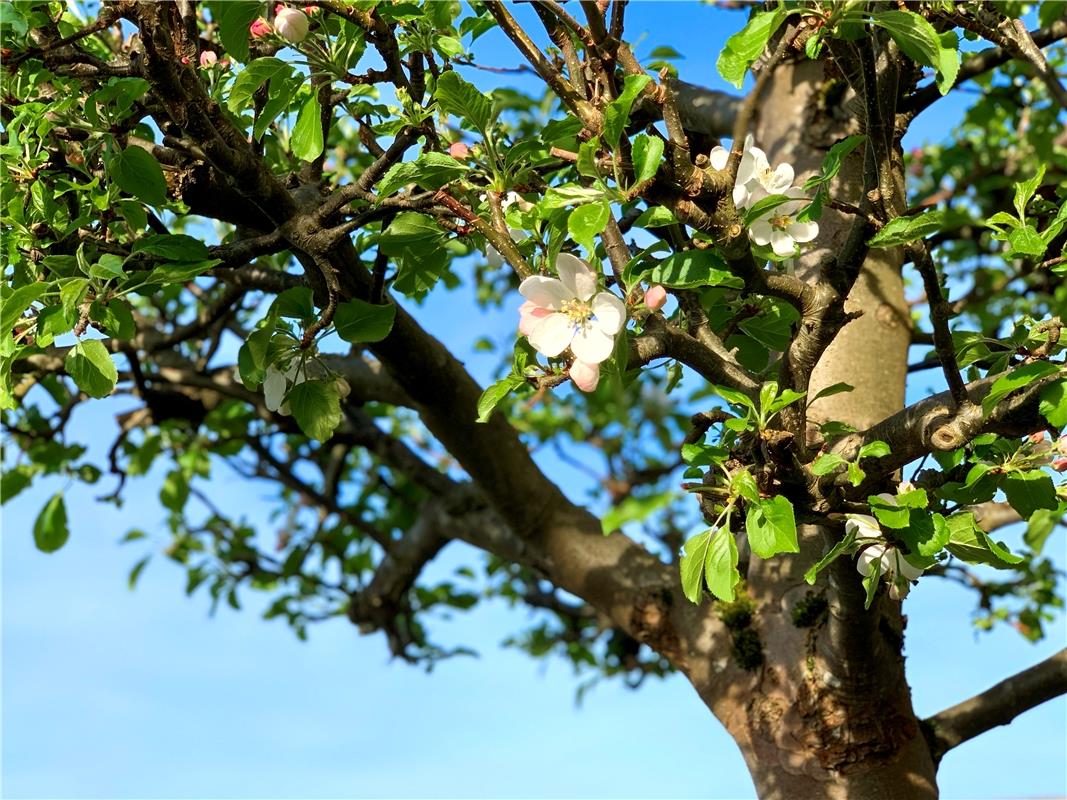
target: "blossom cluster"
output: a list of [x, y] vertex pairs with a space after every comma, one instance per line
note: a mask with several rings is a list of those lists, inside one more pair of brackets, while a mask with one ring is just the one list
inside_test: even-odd
[[[867, 578], [876, 572], [890, 585], [890, 595], [895, 599], [902, 599], [909, 593], [911, 582], [917, 580], [923, 572], [925, 568], [915, 566], [897, 546], [888, 542], [876, 518], [870, 515], [858, 514], [848, 514], [845, 525], [847, 533], [854, 533], [860, 546], [857, 556], [857, 571]], [[884, 493], [877, 496], [888, 503], [896, 505], [895, 495]], [[906, 482], [901, 484], [900, 490], [905, 491], [912, 487]]]
[[258, 18], [251, 23], [249, 29], [252, 36], [256, 38], [260, 38], [270, 35], [273, 31], [290, 43], [299, 43], [307, 36], [309, 29], [308, 13], [313, 13], [317, 10], [315, 6], [306, 6], [304, 11], [279, 4], [276, 7], [275, 18], [273, 26], [266, 20], [262, 18]]
[[[792, 185], [795, 175], [793, 167], [786, 162], [772, 168], [765, 152], [754, 145], [754, 139], [750, 134], [745, 140], [743, 154], [738, 168], [733, 194], [734, 203], [739, 210], [747, 210], [763, 199], [772, 195], [784, 195], [790, 199], [768, 210], [749, 225], [749, 236], [755, 244], [763, 246], [770, 245], [776, 256], [789, 257], [796, 254], [798, 244], [810, 242], [818, 236], [819, 228], [817, 222], [797, 220], [797, 214], [809, 201], [802, 188]], [[720, 146], [710, 152], [710, 165], [717, 170], [725, 169], [730, 151]]]
[[536, 275], [525, 278], [518, 289], [527, 300], [519, 309], [520, 318], [519, 331], [537, 351], [550, 358], [557, 358], [569, 349], [573, 357], [568, 374], [578, 388], [587, 392], [595, 390], [600, 378], [600, 364], [612, 356], [616, 336], [626, 323], [626, 307], [617, 296], [607, 291], [598, 291], [598, 275], [582, 260], [568, 253], [561, 253], [554, 262], [559, 278]]

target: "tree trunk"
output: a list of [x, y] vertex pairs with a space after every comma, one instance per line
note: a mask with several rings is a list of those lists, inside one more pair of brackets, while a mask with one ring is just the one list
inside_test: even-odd
[[[690, 675], [702, 697], [739, 743], [761, 799], [924, 800], [937, 797], [935, 766], [912, 707], [902, 652], [905, 620], [900, 605], [883, 590], [867, 612], [860, 577], [849, 559], [843, 559], [824, 572], [815, 588], [804, 583], [803, 574], [830, 546], [829, 530], [802, 525], [800, 555], [766, 561], [753, 557], [746, 575], [750, 609], [718, 607], [717, 614], [732, 632], [735, 662], [750, 659], [740, 679], [711, 671]], [[832, 417], [861, 429], [903, 408], [910, 329], [901, 276], [902, 254], [883, 250], [869, 256], [845, 306], [863, 314], [842, 329], [813, 372], [809, 397], [830, 384], [848, 382], [855, 391], [824, 398], [813, 406], [809, 425]], [[829, 99], [839, 87], [824, 79], [818, 62], [779, 66], [761, 99], [755, 130], [756, 144], [766, 150], [772, 165], [786, 161], [795, 167], [798, 183], [818, 171], [829, 145], [857, 131], [855, 108], [843, 113]], [[821, 220], [820, 248], [802, 260], [797, 273], [812, 275], [823, 258], [841, 251], [853, 219], [828, 209]], [[862, 190], [863, 147], [847, 159], [835, 187], [835, 196], [857, 204]], [[896, 207], [902, 196], [885, 199]]]

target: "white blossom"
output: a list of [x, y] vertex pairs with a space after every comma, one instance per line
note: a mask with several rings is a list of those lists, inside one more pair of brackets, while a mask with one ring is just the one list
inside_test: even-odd
[[[871, 575], [876, 569], [896, 590], [895, 595], [900, 599], [907, 594], [909, 582], [918, 579], [923, 572], [923, 568], [917, 567], [896, 547], [887, 542], [875, 517], [862, 514], [848, 514], [845, 525], [846, 532], [855, 534], [862, 547], [858, 554], [856, 566], [858, 572], [865, 577]], [[889, 503], [896, 503], [895, 496], [882, 493], [879, 497]], [[866, 544], [865, 539], [877, 540]]]
[[[818, 236], [820, 226], [814, 221], [801, 222], [795, 216], [809, 201], [801, 189], [794, 187], [778, 193], [793, 198], [771, 209], [750, 224], [749, 229], [750, 238], [757, 244], [765, 246], [769, 244], [776, 255], [784, 257], [793, 256], [796, 252], [798, 243], [810, 242]], [[753, 204], [767, 195], [760, 190], [752, 194]]]
[[556, 268], [560, 277], [530, 276], [522, 282], [518, 290], [527, 300], [520, 309], [520, 333], [526, 335], [532, 346], [546, 357], [556, 357], [569, 348], [575, 357], [586, 365], [598, 365], [610, 357], [613, 351], [615, 337], [626, 321], [626, 309], [621, 300], [609, 291], [597, 291], [597, 276], [581, 259], [563, 252], [556, 260]]
[[[785, 162], [772, 169], [764, 150], [754, 146], [753, 136], [749, 135], [745, 140], [742, 158], [738, 167], [733, 194], [734, 203], [741, 210], [748, 208], [758, 199], [757, 194], [781, 194], [791, 186], [795, 175], [793, 167]], [[729, 151], [718, 145], [710, 152], [710, 163], [715, 170], [725, 169], [729, 156]]]

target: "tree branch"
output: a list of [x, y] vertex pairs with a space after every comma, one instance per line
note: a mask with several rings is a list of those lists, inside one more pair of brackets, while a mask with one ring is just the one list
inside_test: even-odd
[[1067, 647], [1044, 661], [1002, 681], [984, 692], [930, 717], [923, 721], [924, 729], [935, 763], [950, 749], [995, 727], [1008, 724], [1022, 713], [1067, 692]]

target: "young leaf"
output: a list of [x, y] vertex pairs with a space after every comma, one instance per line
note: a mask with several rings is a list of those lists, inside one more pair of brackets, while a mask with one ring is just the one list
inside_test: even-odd
[[111, 178], [119, 188], [153, 206], [162, 206], [166, 201], [167, 185], [160, 165], [148, 151], [134, 144], [115, 154], [108, 163], [107, 168]]
[[[44, 282], [32, 283], [10, 291], [8, 288], [9, 284], [5, 281], [2, 294], [0, 294], [0, 336], [10, 337], [14, 328], [25, 311], [48, 290], [48, 284]], [[82, 281], [84, 286], [88, 282], [83, 279], [73, 279]]]
[[83, 340], [69, 350], [65, 359], [65, 370], [79, 388], [91, 397], [100, 399], [109, 395], [117, 383], [117, 370], [105, 346], [99, 340]]
[[746, 517], [746, 529], [753, 552], [761, 558], [769, 558], [779, 553], [797, 553], [799, 549], [794, 511], [788, 499], [780, 494], [772, 498], [759, 501], [749, 505]]
[[1015, 368], [995, 381], [982, 403], [984, 414], [988, 415], [998, 403], [1012, 393], [1028, 385], [1034, 381], [1056, 373], [1060, 369], [1057, 365], [1044, 361], [1035, 361]]
[[306, 380], [292, 387], [286, 397], [293, 417], [304, 433], [315, 440], [322, 442], [330, 438], [341, 421], [340, 399], [335, 382], [319, 380]]
[[734, 535], [726, 526], [713, 533], [708, 549], [708, 555], [705, 565], [705, 577], [709, 589], [716, 597], [727, 602], [732, 602], [735, 598], [735, 588], [741, 577], [737, 568], [739, 555]]
[[891, 220], [870, 239], [868, 243], [871, 248], [890, 248], [923, 238], [940, 230], [943, 223], [944, 214], [943, 210], [934, 210], [911, 216], [900, 216]]
[[650, 75], [628, 75], [624, 80], [623, 90], [617, 98], [609, 104], [605, 111], [604, 117], [603, 136], [605, 144], [612, 148], [616, 147], [627, 123], [633, 103], [645, 88], [652, 80]]
[[712, 286], [726, 286], [737, 289], [743, 286], [743, 281], [730, 273], [724, 260], [716, 253], [710, 250], [690, 250], [676, 253], [661, 261], [644, 275], [649, 283], [662, 285], [669, 288], [692, 288]]
[[913, 60], [924, 65], [937, 68], [940, 61], [941, 41], [932, 24], [923, 17], [913, 12], [895, 10], [882, 12], [872, 16], [872, 23], [886, 30], [906, 55]]
[[1006, 569], [1022, 562], [1023, 558], [1013, 554], [1002, 544], [991, 539], [978, 525], [972, 513], [968, 512], [950, 516], [946, 521], [950, 531], [950, 537], [945, 549], [968, 564], [985, 564], [1002, 569]]
[[843, 538], [830, 548], [819, 561], [806, 571], [804, 578], [809, 585], [813, 585], [816, 582], [818, 574], [841, 555], [851, 549], [855, 543], [857, 535], [853, 532], [848, 532]]
[[1014, 184], [1015, 190], [1013, 200], [1013, 204], [1018, 214], [1020, 220], [1025, 220], [1025, 213], [1026, 207], [1040, 185], [1043, 179], [1045, 171], [1045, 164], [1040, 164], [1035, 175], [1031, 179]]
[[1039, 411], [1054, 428], [1061, 429], [1067, 426], [1067, 379], [1061, 379], [1050, 383], [1043, 387], [1040, 393]]
[[748, 67], [762, 54], [770, 38], [780, 25], [784, 17], [784, 12], [780, 7], [773, 11], [756, 13], [743, 29], [729, 38], [717, 62], [717, 69], [724, 80], [738, 88], [742, 85]]
[[637, 522], [645, 519], [656, 511], [669, 505], [675, 496], [671, 491], [657, 493], [646, 497], [629, 496], [620, 503], [609, 510], [602, 518], [602, 529], [605, 535], [619, 529], [625, 524], [632, 522]]
[[1055, 509], [1058, 505], [1056, 488], [1051, 477], [1040, 469], [1024, 472], [1013, 472], [1006, 477], [1001, 486], [1009, 503], [1020, 515], [1025, 520], [1029, 519], [1038, 509]]
[[60, 549], [67, 541], [69, 537], [68, 521], [63, 494], [58, 492], [49, 499], [36, 518], [33, 528], [34, 541], [37, 548], [44, 553], [52, 553]]
[[455, 71], [447, 71], [437, 81], [434, 97], [442, 111], [466, 120], [484, 134], [491, 124], [493, 116], [491, 100], [475, 87], [466, 81]]
[[478, 413], [477, 422], [486, 424], [497, 405], [512, 391], [525, 383], [525, 379], [520, 375], [511, 374], [489, 386], [480, 396], [477, 406]]
[[587, 249], [592, 254], [595, 249], [595, 237], [601, 233], [607, 224], [610, 214], [609, 204], [601, 202], [578, 206], [570, 212], [567, 223], [568, 231], [573, 239]]
[[838, 173], [845, 158], [857, 147], [865, 141], [866, 137], [862, 134], [856, 134], [845, 138], [831, 147], [823, 161], [820, 173], [808, 179], [804, 185], [804, 191], [810, 192], [821, 184], [829, 183]]
[[247, 61], [249, 54], [249, 26], [264, 10], [263, 3], [255, 0], [212, 0], [206, 4], [211, 13], [212, 20], [218, 25], [220, 39], [228, 55], [241, 62]]
[[715, 533], [714, 529], [709, 529], [685, 541], [680, 562], [680, 573], [683, 592], [688, 600], [695, 604], [699, 604], [702, 597], [702, 581], [710, 547], [711, 537]]
[[812, 474], [819, 476], [827, 475], [843, 464], [847, 463], [843, 457], [835, 453], [823, 453], [816, 458], [811, 467]]
[[304, 161], [314, 161], [323, 151], [324, 145], [321, 118], [321, 108], [317, 93], [312, 93], [301, 109], [292, 132], [290, 143], [293, 154]]
[[377, 186], [378, 199], [384, 199], [406, 185], [414, 183], [427, 190], [435, 190], [460, 177], [469, 171], [468, 167], [451, 156], [441, 153], [423, 153], [414, 161], [395, 164], [386, 173]]
[[663, 160], [664, 146], [663, 140], [657, 137], [650, 137], [645, 134], [641, 134], [634, 138], [632, 149], [632, 158], [635, 175], [635, 185], [639, 185], [653, 178]]
[[391, 330], [396, 316], [396, 306], [390, 303], [379, 305], [373, 304], [357, 299], [338, 305], [333, 321], [338, 334], [341, 338], [353, 343], [378, 342], [385, 338]]

